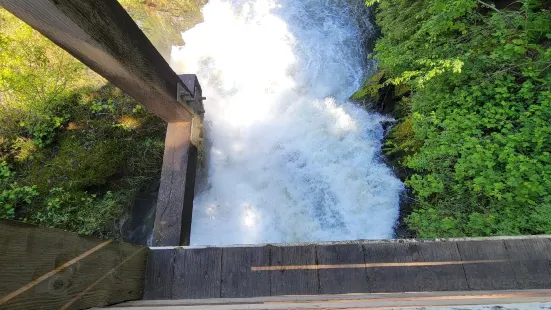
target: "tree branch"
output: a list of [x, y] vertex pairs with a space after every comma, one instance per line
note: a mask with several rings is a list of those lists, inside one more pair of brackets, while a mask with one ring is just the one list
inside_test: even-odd
[[486, 7], [492, 9], [497, 12], [501, 14], [505, 14], [499, 10], [493, 5], [486, 3], [480, 0], [477, 0], [477, 2]]

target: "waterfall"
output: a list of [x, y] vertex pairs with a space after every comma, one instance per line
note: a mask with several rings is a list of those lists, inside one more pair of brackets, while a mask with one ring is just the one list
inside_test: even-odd
[[184, 46], [172, 48], [171, 63], [177, 72], [197, 73], [205, 97], [206, 174], [205, 186], [197, 191], [194, 202], [191, 245], [214, 245], [391, 238], [399, 212], [399, 198], [403, 185], [379, 157], [383, 135], [382, 123], [390, 119], [368, 111], [346, 100], [374, 69], [373, 63], [368, 61], [365, 47], [366, 37], [373, 33], [361, 0], [210, 0], [203, 9], [204, 22], [183, 33]]

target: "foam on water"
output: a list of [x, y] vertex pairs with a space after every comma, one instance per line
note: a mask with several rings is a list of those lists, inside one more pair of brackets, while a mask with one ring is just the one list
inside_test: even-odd
[[177, 71], [197, 73], [205, 94], [208, 185], [195, 197], [191, 238], [192, 245], [206, 245], [347, 240], [366, 238], [391, 238], [399, 210], [399, 195], [403, 186], [379, 157], [385, 117], [367, 112], [346, 100], [359, 86], [371, 69], [365, 53], [364, 40], [370, 25], [359, 25], [368, 19], [351, 3], [363, 1], [311, 0], [210, 0], [203, 10], [204, 22], [183, 34], [186, 46], [172, 48], [172, 65]]

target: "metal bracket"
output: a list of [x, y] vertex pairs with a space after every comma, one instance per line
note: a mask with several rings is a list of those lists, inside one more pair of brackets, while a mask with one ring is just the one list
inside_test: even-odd
[[181, 103], [186, 105], [192, 108], [194, 113], [198, 114], [202, 114], [205, 112], [203, 102], [206, 98], [202, 96], [202, 91], [201, 87], [198, 82], [196, 75], [192, 74], [179, 75], [179, 76], [183, 84], [178, 83], [177, 92], [177, 100]]

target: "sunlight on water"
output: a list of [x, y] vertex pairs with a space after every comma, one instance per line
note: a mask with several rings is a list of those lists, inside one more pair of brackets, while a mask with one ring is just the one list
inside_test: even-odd
[[207, 140], [208, 185], [195, 197], [191, 241], [192, 245], [218, 245], [275, 242], [292, 242], [346, 240], [366, 238], [391, 238], [398, 215], [399, 195], [403, 186], [379, 157], [383, 132], [381, 123], [389, 120], [379, 115], [370, 113], [346, 101], [372, 69], [367, 59], [363, 42], [371, 30], [368, 25], [358, 25], [368, 19], [360, 13], [361, 0], [354, 6], [345, 1], [247, 0], [231, 1], [211, 0], [203, 9], [205, 22], [182, 34], [186, 47], [173, 47], [172, 66], [179, 72], [197, 73], [206, 99], [205, 127]]

